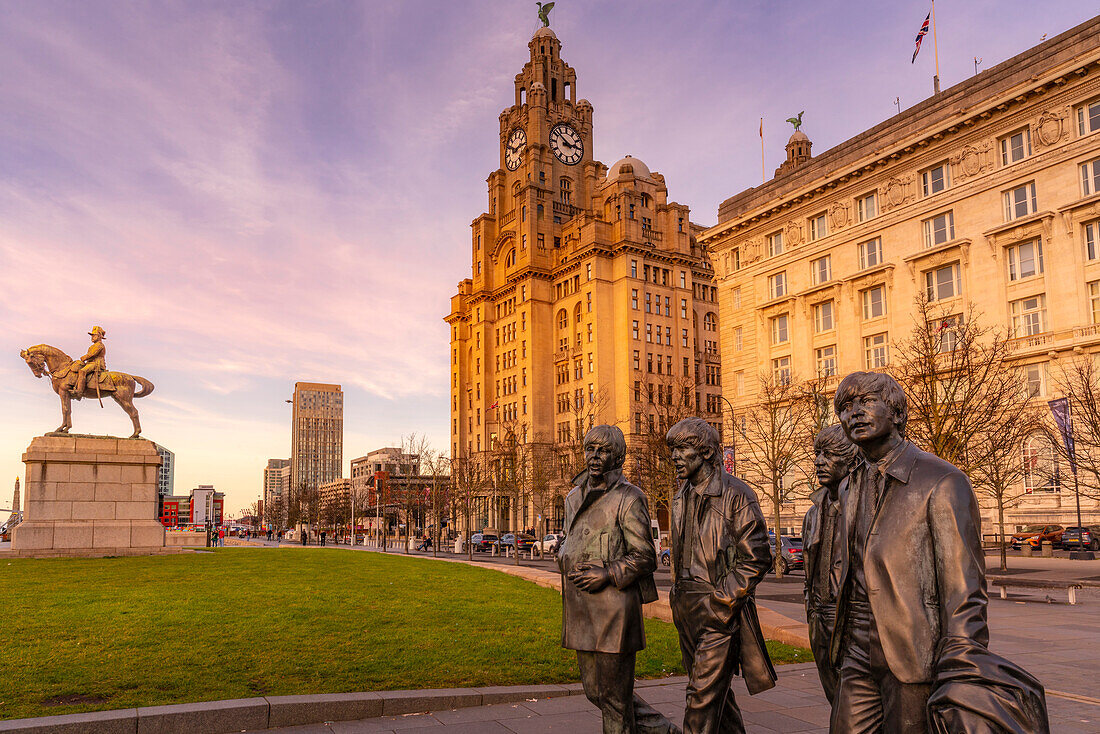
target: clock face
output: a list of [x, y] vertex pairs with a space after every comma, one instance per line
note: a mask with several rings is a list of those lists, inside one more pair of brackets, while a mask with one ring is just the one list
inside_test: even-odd
[[584, 152], [584, 145], [580, 134], [567, 124], [559, 123], [550, 131], [549, 144], [551, 149], [559, 160], [568, 165], [576, 165], [581, 159]]
[[521, 155], [526, 145], [526, 135], [523, 129], [517, 128], [511, 133], [506, 144], [505, 151], [505, 162], [508, 170], [513, 171], [517, 169], [521, 162]]

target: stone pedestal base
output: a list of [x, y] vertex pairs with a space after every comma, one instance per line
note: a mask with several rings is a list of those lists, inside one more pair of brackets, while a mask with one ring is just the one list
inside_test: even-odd
[[165, 551], [165, 530], [157, 519], [157, 470], [161, 462], [153, 443], [149, 440], [57, 435], [35, 437], [22, 457], [27, 469], [23, 522], [12, 531], [12, 553], [18, 556], [95, 556], [161, 553]]

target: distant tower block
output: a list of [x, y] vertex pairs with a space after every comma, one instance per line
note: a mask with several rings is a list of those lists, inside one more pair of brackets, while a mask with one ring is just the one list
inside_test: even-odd
[[20, 511], [20, 504], [21, 500], [20, 495], [20, 481], [19, 477], [16, 477], [15, 481], [12, 505], [12, 514], [17, 515]]

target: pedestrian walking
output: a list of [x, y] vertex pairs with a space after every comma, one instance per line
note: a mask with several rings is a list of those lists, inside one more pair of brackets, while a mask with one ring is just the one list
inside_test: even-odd
[[326, 541], [327, 531], [322, 530], [320, 534], [320, 546], [323, 547], [326, 545]]

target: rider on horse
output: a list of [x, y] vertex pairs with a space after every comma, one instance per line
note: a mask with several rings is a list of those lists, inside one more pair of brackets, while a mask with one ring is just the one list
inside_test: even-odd
[[88, 374], [91, 373], [93, 377], [93, 383], [98, 381], [100, 372], [106, 372], [105, 355], [105, 347], [102, 340], [106, 337], [103, 327], [95, 326], [88, 334], [92, 337], [92, 345], [81, 359], [73, 365], [77, 373], [76, 385], [74, 391], [76, 397], [83, 397]]

